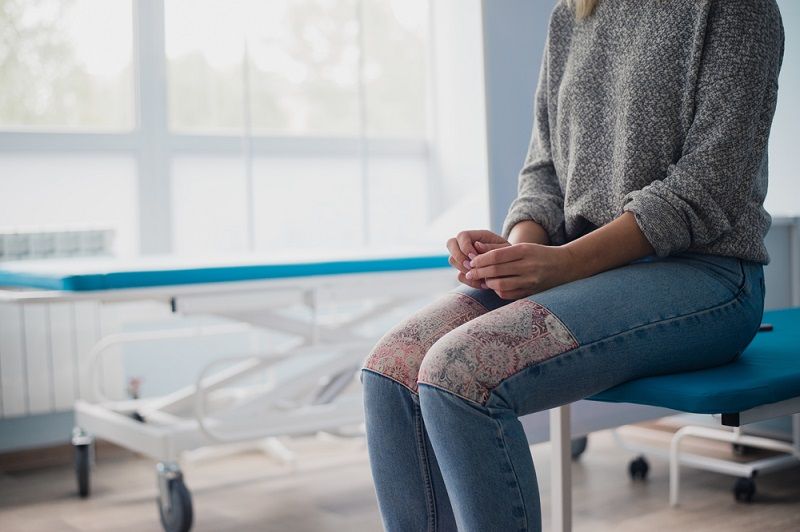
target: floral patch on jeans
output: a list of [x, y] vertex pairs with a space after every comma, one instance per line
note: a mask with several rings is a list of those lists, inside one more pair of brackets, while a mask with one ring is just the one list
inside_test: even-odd
[[547, 308], [533, 301], [522, 299], [488, 313], [446, 334], [430, 348], [422, 364], [418, 376], [419, 382], [433, 385], [480, 404], [485, 404], [491, 391], [503, 380], [529, 366], [540, 363], [579, 346], [571, 331]]
[[385, 334], [374, 347], [364, 362], [364, 367], [379, 373], [396, 381], [413, 391], [417, 392], [417, 377], [420, 365], [428, 350], [433, 344], [449, 331], [487, 312], [486, 308], [469, 296], [458, 293], [448, 293], [428, 305], [397, 325]]

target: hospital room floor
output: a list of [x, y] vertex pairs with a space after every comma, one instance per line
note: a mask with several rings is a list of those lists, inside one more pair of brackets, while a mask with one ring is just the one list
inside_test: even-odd
[[[257, 451], [247, 451], [225, 456], [196, 456], [183, 468], [195, 502], [195, 531], [381, 531], [380, 522], [369, 474], [366, 451], [362, 439], [316, 438], [297, 439], [289, 442], [299, 461], [293, 467]], [[632, 454], [616, 446], [609, 432], [593, 434], [587, 452], [573, 467], [575, 532], [626, 532], [656, 530], [705, 531], [800, 531], [800, 468], [766, 475], [758, 479], [757, 502], [747, 505], [733, 502], [731, 477], [685, 468], [681, 509], [671, 509], [667, 502], [667, 467], [664, 461], [653, 458], [647, 483], [631, 483], [625, 471]], [[153, 462], [127, 452], [106, 447], [98, 451], [98, 463], [93, 475], [92, 497], [85, 501], [76, 498], [73, 472], [69, 464], [0, 474], [0, 529], [4, 532], [75, 531], [160, 532], [155, 501], [156, 492]], [[549, 444], [533, 446], [545, 508], [545, 530], [549, 529]]]

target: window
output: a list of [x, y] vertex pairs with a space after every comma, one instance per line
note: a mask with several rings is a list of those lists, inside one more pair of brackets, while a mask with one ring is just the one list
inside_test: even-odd
[[138, 237], [136, 204], [130, 199], [136, 198], [135, 160], [131, 157], [116, 155], [88, 154], [79, 155], [49, 152], [39, 152], [34, 155], [28, 154], [3, 154], [0, 158], [0, 227], [56, 227], [66, 225], [73, 229], [84, 224], [115, 229], [115, 246], [120, 250], [135, 249]]
[[0, 5], [0, 78], [2, 85], [0, 92], [0, 126], [4, 129], [54, 129], [131, 130], [134, 124], [134, 114], [132, 74], [132, 21], [130, 0], [4, 0]]
[[177, 131], [241, 131], [247, 120], [255, 131], [267, 134], [298, 136], [309, 135], [358, 136], [362, 99], [370, 135], [418, 138], [426, 137], [426, 106], [428, 6], [423, 0], [322, 1], [318, 0], [250, 1], [200, 0], [166, 0], [166, 51], [168, 59], [170, 126]]
[[[478, 112], [449, 123], [458, 108], [482, 108], [484, 95], [478, 89], [442, 95], [442, 87], [482, 87], [482, 58], [473, 51], [480, 41], [480, 1], [472, 0], [360, 0], [6, 0], [0, 3], [0, 195], [14, 200], [0, 218], [0, 225], [69, 224], [85, 221], [114, 227], [118, 255], [161, 252], [221, 254], [338, 244], [343, 246], [438, 245], [443, 251], [445, 238], [462, 227], [487, 225], [488, 213], [483, 115]], [[459, 57], [459, 45], [437, 37], [436, 26], [457, 22], [469, 57]], [[462, 61], [458, 80], [440, 83], [436, 63]]]

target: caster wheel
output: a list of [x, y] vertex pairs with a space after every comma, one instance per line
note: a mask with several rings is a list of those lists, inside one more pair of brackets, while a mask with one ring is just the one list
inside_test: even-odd
[[75, 452], [74, 461], [78, 491], [81, 498], [87, 498], [90, 493], [90, 469], [91, 463], [90, 448], [90, 444], [74, 445]]
[[647, 461], [644, 456], [640, 456], [633, 460], [629, 464], [629, 474], [632, 480], [645, 480], [649, 471], [649, 465]]
[[756, 489], [755, 481], [751, 478], [743, 478], [745, 477], [737, 479], [734, 485], [733, 491], [736, 502], [745, 502], [749, 503], [752, 502]]
[[571, 440], [571, 456], [573, 460], [579, 459], [581, 455], [585, 452], [588, 444], [588, 436], [582, 436], [584, 437], [576, 438]]
[[[160, 519], [165, 532], [187, 532], [191, 529], [193, 521], [193, 511], [191, 495], [181, 476], [165, 480], [167, 493], [158, 499]], [[164, 500], [165, 495], [168, 501], [168, 506]]]

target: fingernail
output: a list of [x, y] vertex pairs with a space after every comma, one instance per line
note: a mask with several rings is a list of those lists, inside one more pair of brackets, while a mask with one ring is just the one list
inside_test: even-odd
[[474, 260], [470, 261], [469, 262], [469, 266], [470, 268], [474, 267]]
[[466, 260], [464, 260], [463, 263], [464, 266], [469, 269], [470, 267], [470, 261]]
[[473, 270], [469, 270], [465, 275], [466, 278], [468, 279], [472, 279], [473, 277]]
[[477, 255], [473, 253], [469, 253], [468, 256], [470, 259], [474, 259]]

